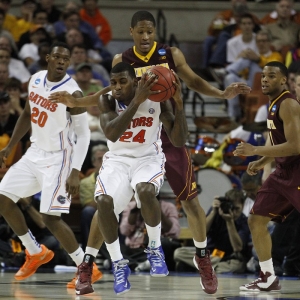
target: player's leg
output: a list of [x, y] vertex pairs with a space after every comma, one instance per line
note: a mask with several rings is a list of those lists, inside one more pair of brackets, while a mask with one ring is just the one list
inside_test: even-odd
[[[217, 291], [218, 283], [216, 275], [211, 265], [210, 254], [206, 248], [207, 244], [206, 235], [206, 217], [204, 211], [201, 206], [197, 194], [197, 186], [194, 172], [190, 156], [188, 149], [184, 147], [180, 148], [170, 147], [163, 147], [166, 155], [166, 175], [170, 185], [178, 199], [181, 200], [182, 205], [187, 217], [188, 224], [192, 234], [195, 247], [196, 247], [196, 251], [194, 259], [194, 264], [199, 271], [200, 279], [200, 284], [202, 288], [206, 293], [211, 294], [215, 293]], [[180, 160], [180, 164], [176, 163]]]
[[23, 265], [15, 275], [15, 280], [22, 280], [34, 274], [39, 266], [53, 259], [54, 253], [43, 245], [39, 244], [28, 228], [23, 214], [16, 203], [20, 198], [24, 198], [39, 192], [41, 188], [34, 174], [33, 174], [35, 166], [23, 156], [23, 158], [10, 168], [0, 183], [0, 214], [5, 218], [7, 222], [20, 239], [25, 248], [26, 260]]
[[141, 213], [144, 219], [149, 239], [147, 248], [145, 251], [151, 267], [150, 270], [150, 276], [159, 277], [167, 276], [169, 272], [165, 262], [165, 258], [161, 243], [161, 211], [160, 204], [156, 197], [163, 183], [164, 170], [163, 166], [165, 161], [164, 156], [159, 155], [155, 158], [139, 159], [137, 163], [137, 167], [132, 179], [131, 185], [136, 192], [135, 197], [138, 204], [141, 208]]

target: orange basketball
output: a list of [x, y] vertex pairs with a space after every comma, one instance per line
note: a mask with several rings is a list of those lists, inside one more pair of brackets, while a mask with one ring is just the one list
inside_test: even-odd
[[[166, 100], [171, 98], [174, 94], [176, 90], [176, 88], [174, 84], [173, 85], [173, 81], [175, 81], [175, 77], [172, 72], [168, 68], [160, 66], [154, 66], [147, 70], [147, 74], [148, 76], [153, 74], [154, 73], [157, 77], [158, 81], [156, 83], [151, 89], [151, 90], [156, 91], [160, 90], [161, 92], [157, 94], [149, 95], [149, 99], [156, 102], [162, 102]], [[146, 78], [147, 80], [147, 75]]]

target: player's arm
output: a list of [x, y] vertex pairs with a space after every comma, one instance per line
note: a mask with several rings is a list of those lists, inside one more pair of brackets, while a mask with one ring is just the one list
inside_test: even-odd
[[[300, 154], [300, 134], [299, 136], [300, 128], [299, 116], [300, 114], [300, 106], [298, 102], [293, 99], [288, 98], [283, 101], [280, 106], [279, 112], [279, 116], [283, 122], [284, 128], [284, 134], [286, 139], [285, 143], [275, 145], [255, 146], [251, 145], [247, 143], [242, 143], [238, 145], [234, 153], [234, 154], [239, 155], [243, 155], [248, 156], [257, 155], [269, 157], [282, 157], [298, 155]], [[270, 130], [270, 135], [272, 134], [272, 130]]]
[[233, 83], [229, 86], [223, 91], [220, 90], [211, 85], [206, 81], [199, 76], [189, 67], [183, 54], [179, 49], [175, 47], [171, 47], [172, 54], [176, 67], [176, 71], [178, 75], [186, 84], [188, 88], [195, 91], [212, 97], [224, 99], [230, 99], [234, 97], [239, 94], [246, 94], [250, 92], [251, 88], [244, 83], [240, 82]]
[[96, 93], [92, 95], [87, 96], [78, 98], [65, 91], [52, 93], [48, 98], [52, 103], [61, 103], [71, 108], [76, 107], [78, 107], [97, 106], [100, 96], [105, 94], [109, 92], [111, 90], [109, 86], [100, 90]]
[[174, 83], [176, 87], [176, 91], [173, 97], [175, 104], [175, 111], [173, 114], [173, 109], [170, 101], [161, 102], [161, 110], [160, 119], [162, 122], [170, 140], [175, 147], [183, 147], [186, 142], [188, 134], [188, 128], [186, 120], [185, 115], [184, 107], [181, 95], [181, 88], [180, 81], [177, 75], [173, 72], [176, 80]]
[[[130, 124], [133, 117], [138, 109], [140, 104], [144, 102], [151, 94], [158, 93], [151, 91], [152, 86], [157, 82], [156, 76], [149, 77], [146, 81], [146, 74], [144, 74], [138, 82], [136, 80], [137, 87], [135, 91], [135, 95], [125, 110], [119, 116], [115, 111], [115, 100], [109, 95], [105, 95], [101, 97], [99, 102], [100, 116], [100, 121], [101, 127], [106, 137], [112, 142], [116, 142], [126, 130]], [[112, 80], [111, 84], [113, 89], [115, 84]]]
[[[79, 173], [87, 153], [90, 141], [90, 132], [88, 124], [87, 113], [85, 108], [79, 107], [71, 108], [70, 111], [73, 127], [76, 135], [76, 143], [74, 143], [74, 153], [72, 158], [71, 171], [69, 176], [66, 182], [66, 189], [69, 195], [75, 195], [79, 193], [79, 186], [80, 184]], [[81, 98], [83, 94], [79, 91], [76, 91], [71, 95], [76, 98]]]

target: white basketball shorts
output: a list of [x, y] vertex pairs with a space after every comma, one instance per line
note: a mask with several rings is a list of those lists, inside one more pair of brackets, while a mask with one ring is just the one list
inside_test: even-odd
[[8, 171], [5, 175], [0, 184], [0, 193], [10, 198], [15, 202], [22, 198], [31, 196], [41, 191], [41, 197], [40, 212], [53, 215], [59, 215], [62, 213], [69, 213], [69, 209], [71, 201], [72, 200], [68, 198], [65, 186], [66, 181], [70, 172], [71, 157], [72, 153], [72, 148], [70, 147], [64, 150], [55, 152], [47, 152], [39, 148], [34, 144], [32, 144], [25, 154], [17, 163], [10, 167]]
[[104, 157], [103, 163], [96, 181], [95, 198], [102, 194], [111, 196], [113, 198], [114, 206], [114, 210], [117, 217], [126, 207], [134, 195], [137, 202], [137, 205], [140, 209], [140, 201], [136, 192], [135, 194], [136, 185], [143, 182], [152, 183], [155, 187], [156, 195], [158, 193], [163, 183], [165, 170], [164, 168], [165, 162], [165, 156], [161, 153], [160, 155], [138, 158], [134, 158], [114, 155], [108, 151]]

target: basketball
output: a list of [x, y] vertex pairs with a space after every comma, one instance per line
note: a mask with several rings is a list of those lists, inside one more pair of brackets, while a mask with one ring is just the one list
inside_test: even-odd
[[157, 77], [158, 81], [155, 84], [151, 89], [152, 91], [156, 91], [160, 90], [161, 92], [157, 94], [149, 95], [149, 99], [155, 102], [162, 102], [170, 98], [175, 94], [176, 88], [174, 84], [173, 85], [173, 81], [175, 81], [175, 77], [171, 70], [165, 67], [159, 66], [154, 66], [147, 70], [147, 74], [146, 79], [148, 79], [148, 76], [152, 75], [154, 73]]

